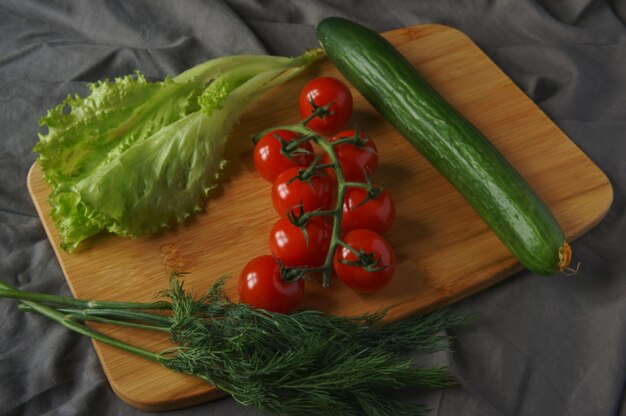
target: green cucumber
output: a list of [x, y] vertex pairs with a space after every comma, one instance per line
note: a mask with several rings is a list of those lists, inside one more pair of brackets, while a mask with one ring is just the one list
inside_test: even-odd
[[564, 270], [571, 258], [571, 250], [558, 223], [547, 207], [521, 176], [477, 129], [453, 108], [422, 78], [411, 64], [387, 41], [377, 33], [354, 22], [341, 18], [333, 17], [322, 20], [317, 27], [317, 37], [328, 58], [357, 90], [420, 152], [446, 177], [474, 208], [485, 222], [523, 266], [536, 274], [551, 275]]

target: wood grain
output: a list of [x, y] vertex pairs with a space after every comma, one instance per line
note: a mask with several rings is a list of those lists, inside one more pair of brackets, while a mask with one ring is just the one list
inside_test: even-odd
[[[231, 161], [222, 188], [206, 203], [206, 211], [174, 230], [135, 240], [105, 234], [92, 238], [76, 253], [70, 255], [59, 249], [59, 238], [49, 218], [48, 189], [36, 164], [27, 178], [30, 192], [75, 297], [107, 300], [149, 301], [167, 285], [168, 273], [173, 270], [187, 270], [186, 287], [203, 292], [221, 275], [237, 276], [244, 264], [254, 256], [268, 253], [268, 233], [276, 217], [271, 205], [270, 186], [253, 170], [249, 135], [267, 128], [298, 121], [297, 94], [307, 80], [323, 74], [342, 78], [328, 62], [323, 62], [296, 79], [268, 94], [246, 114], [230, 140], [227, 151]], [[308, 283], [304, 305], [343, 315], [355, 315], [393, 305], [388, 319], [397, 319], [448, 304], [485, 288], [522, 268], [452, 186], [354, 91], [355, 111], [352, 122], [375, 138], [380, 154], [380, 167], [376, 177], [388, 187], [397, 202], [397, 221], [387, 236], [397, 251], [398, 273], [391, 285], [380, 293], [368, 296], [355, 294], [334, 281], [330, 290]], [[468, 38], [458, 31], [441, 25], [421, 25], [389, 32], [385, 35], [447, 100], [483, 132], [528, 181], [549, 206], [571, 241], [593, 227], [606, 213], [612, 201], [612, 189], [606, 177], [512, 81]], [[155, 364], [95, 342], [95, 347], [113, 389], [127, 403], [142, 410], [155, 411], [178, 408], [220, 397], [219, 391], [192, 377], [173, 373]], [[168, 342], [162, 335], [121, 328], [107, 329], [94, 325], [106, 333], [155, 351], [167, 348]], [[227, 292], [236, 300], [236, 277], [227, 282]]]

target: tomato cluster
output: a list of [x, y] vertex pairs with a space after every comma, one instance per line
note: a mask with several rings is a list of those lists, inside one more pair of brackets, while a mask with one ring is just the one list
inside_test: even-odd
[[[389, 230], [395, 220], [395, 208], [390, 192], [371, 181], [378, 164], [378, 153], [374, 141], [364, 133], [356, 130], [343, 130], [352, 116], [352, 96], [349, 89], [339, 80], [321, 76], [309, 82], [300, 92], [299, 107], [303, 122], [290, 128], [275, 129], [261, 135], [256, 142], [254, 153], [255, 168], [263, 178], [272, 183], [272, 201], [279, 218], [272, 228], [269, 237], [270, 255], [260, 256], [249, 262], [242, 271], [238, 288], [241, 301], [254, 307], [287, 314], [298, 305], [304, 290], [304, 276], [309, 272], [321, 272], [329, 276], [331, 271], [347, 286], [356, 291], [366, 293], [378, 291], [390, 283], [395, 271], [395, 255], [392, 248], [382, 235]], [[323, 151], [316, 155], [311, 141]], [[328, 139], [321, 136], [334, 134]]]

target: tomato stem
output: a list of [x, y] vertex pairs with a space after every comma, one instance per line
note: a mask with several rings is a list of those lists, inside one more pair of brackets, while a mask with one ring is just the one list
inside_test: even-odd
[[329, 287], [333, 268], [333, 260], [336, 249], [340, 245], [349, 249], [359, 256], [358, 264], [369, 271], [368, 262], [363, 260], [362, 256], [367, 254], [355, 250], [341, 240], [343, 206], [348, 188], [361, 188], [367, 190], [368, 195], [376, 195], [382, 190], [373, 185], [366, 173], [366, 183], [347, 181], [345, 177], [337, 155], [335, 151], [335, 147], [342, 144], [350, 144], [362, 146], [364, 141], [360, 136], [359, 131], [355, 129], [355, 135], [348, 137], [343, 137], [333, 142], [329, 142], [322, 136], [307, 128], [307, 124], [312, 120], [325, 114], [332, 103], [322, 107], [316, 107], [312, 114], [304, 120], [294, 125], [286, 125], [274, 127], [263, 131], [253, 137], [260, 137], [274, 130], [287, 130], [299, 134], [298, 138], [284, 144], [282, 152], [286, 154], [295, 151], [306, 142], [313, 141], [328, 156], [329, 162], [320, 164], [320, 155], [307, 167], [302, 169], [293, 180], [297, 179], [306, 182], [315, 175], [326, 169], [334, 169], [337, 185], [337, 195], [335, 208], [330, 210], [322, 210], [307, 212], [301, 212], [290, 219], [294, 225], [302, 227], [311, 217], [318, 216], [333, 217], [331, 237], [329, 249], [323, 266], [310, 268], [300, 267], [284, 268], [283, 279], [290, 281], [294, 281], [300, 278], [304, 278], [307, 273], [321, 272], [323, 274], [322, 287]]
[[312, 217], [313, 216], [334, 216], [337, 214], [337, 210], [319, 210], [310, 212], [304, 214], [303, 217], [308, 218]]
[[367, 183], [355, 182], [346, 182], [345, 185], [346, 187], [361, 188], [368, 190], [372, 189], [372, 185]]
[[347, 144], [352, 144], [356, 145], [355, 139], [352, 137], [345, 137], [336, 140], [329, 144], [333, 147], [340, 145]]
[[313, 168], [316, 170], [322, 170], [330, 168], [334, 169], [336, 166], [335, 164], [331, 163], [326, 163], [322, 164], [318, 164]]
[[335, 175], [337, 182], [337, 196], [335, 208], [332, 213], [333, 221], [331, 239], [327, 256], [324, 265], [322, 287], [329, 287], [331, 278], [333, 259], [337, 246], [340, 242], [342, 218], [343, 206], [347, 189], [345, 178], [332, 144], [320, 136], [316, 136], [313, 140], [327, 155], [335, 171]]
[[318, 117], [321, 118], [331, 113], [329, 109], [334, 104], [334, 100], [330, 102], [324, 106], [319, 106], [311, 99], [311, 104], [314, 109], [309, 117], [303, 120], [300, 124], [305, 127], [309, 122]]
[[303, 144], [313, 139], [315, 135], [313, 134], [303, 135], [299, 132], [301, 136], [296, 138], [289, 142], [285, 144], [283, 149], [286, 154], [290, 154], [300, 147]]
[[266, 134], [276, 130], [288, 130], [299, 134], [303, 137], [294, 140], [289, 144], [294, 143], [293, 148], [295, 148], [305, 142], [312, 140], [316, 141], [319, 137], [317, 133], [307, 128], [306, 124], [319, 115], [328, 110], [332, 104], [332, 102], [323, 107], [319, 107], [306, 119], [294, 125], [282, 125], [266, 129], [252, 136], [252, 141], [255, 145], [258, 139]]

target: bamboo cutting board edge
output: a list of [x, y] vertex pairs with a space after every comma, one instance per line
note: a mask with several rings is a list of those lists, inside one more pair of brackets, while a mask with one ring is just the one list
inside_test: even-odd
[[[158, 399], [144, 400], [142, 395], [137, 395], [135, 391], [130, 391], [124, 380], [119, 380], [107, 362], [110, 352], [109, 347], [93, 342], [99, 357], [113, 389], [123, 400], [133, 406], [146, 411], [170, 410], [199, 403], [222, 396], [222, 392], [194, 384], [191, 377], [178, 375], [177, 382], [193, 385], [189, 390], [181, 389], [187, 394], [180, 394], [174, 398], [163, 395]], [[496, 262], [496, 268], [490, 279], [468, 286], [461, 290], [458, 282], [452, 282], [449, 286], [432, 287], [434, 295], [438, 296], [437, 302], [432, 302], [418, 311], [424, 312], [438, 306], [448, 304], [477, 292], [501, 280], [515, 272], [521, 270], [521, 266], [514, 261], [507, 260], [502, 263]], [[67, 270], [65, 263], [62, 259], [68, 253], [62, 253], [58, 245], [54, 243], [56, 232], [49, 222], [41, 187], [41, 172], [37, 165], [33, 165], [28, 175], [28, 187], [39, 215], [43, 223], [73, 294], [78, 295], [71, 272]], [[424, 40], [433, 34], [435, 38], [443, 31], [451, 31], [469, 46], [476, 48], [484, 59], [490, 59], [480, 51], [466, 35], [454, 29], [440, 25], [422, 25], [388, 32], [384, 35], [394, 43], [402, 44], [417, 39]], [[612, 191], [609, 181], [595, 166], [591, 160], [576, 147], [580, 155], [576, 155], [597, 170], [592, 173], [597, 176], [596, 180], [597, 186], [602, 188], [598, 194], [602, 199], [602, 209], [595, 209], [593, 218], [587, 218], [583, 227], [578, 224], [568, 236], [570, 241], [578, 237], [598, 223], [608, 211], [612, 198]], [[417, 312], [411, 305], [400, 303], [394, 310], [394, 317], [398, 318]], [[453, 76], [443, 73], [444, 82], [454, 82]], [[551, 122], [540, 109], [533, 104], [535, 108], [545, 118], [545, 122]], [[553, 127], [566, 139], [564, 134], [552, 122]], [[523, 95], [522, 91], [513, 84], [513, 88], [519, 93]], [[499, 72], [512, 84], [506, 75]], [[575, 145], [569, 140], [568, 146]], [[424, 283], [430, 285], [432, 281]], [[148, 362], [146, 365], [155, 365]]]

